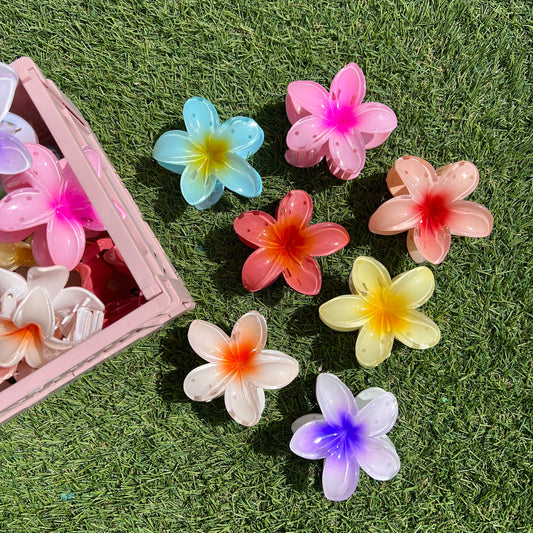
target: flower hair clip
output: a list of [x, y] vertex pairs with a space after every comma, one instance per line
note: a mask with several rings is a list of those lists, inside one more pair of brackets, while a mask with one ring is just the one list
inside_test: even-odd
[[287, 114], [292, 126], [287, 135], [288, 149], [285, 154], [286, 161], [295, 167], [310, 167], [316, 165], [325, 157], [330, 171], [339, 179], [350, 180], [359, 175], [365, 163], [366, 150], [376, 147], [383, 143], [397, 126], [396, 114], [386, 105], [375, 102], [363, 102], [366, 90], [366, 82], [363, 72], [357, 64], [349, 63], [334, 76], [329, 93], [324, 87], [313, 81], [294, 81], [289, 84], [286, 105]]
[[[0, 202], [0, 240], [7, 242], [14, 242], [24, 239], [33, 233], [32, 251], [36, 261], [40, 266], [63, 265], [70, 270], [75, 268], [84, 253], [86, 240], [85, 231], [100, 232], [106, 229], [66, 159], [58, 160], [50, 150], [38, 144], [27, 144], [33, 161], [30, 168], [25, 172], [12, 177], [3, 178], [2, 183], [8, 194]], [[84, 147], [83, 151], [99, 176], [101, 167], [98, 154], [89, 147]]]
[[180, 188], [185, 201], [199, 209], [206, 209], [215, 204], [221, 197], [225, 187], [245, 197], [256, 197], [262, 192], [262, 182], [258, 173], [246, 160], [260, 148], [264, 139], [264, 132], [255, 121], [246, 117], [237, 116], [221, 124], [216, 109], [208, 100], [198, 97], [193, 97], [186, 102], [182, 111], [187, 131], [174, 130], [164, 133], [157, 141], [153, 150], [153, 156], [161, 166], [181, 175]]
[[102, 329], [104, 305], [98, 298], [88, 291], [79, 287], [65, 287], [70, 273], [63, 265], [49, 267], [33, 267], [28, 270], [27, 279], [16, 273], [0, 268], [0, 381], [9, 378], [23, 359], [31, 368], [39, 368], [68, 349]]
[[397, 160], [387, 177], [387, 184], [394, 197], [381, 205], [369, 220], [369, 229], [374, 233], [385, 235], [397, 234], [407, 231], [407, 248], [414, 261], [418, 263], [426, 260], [434, 264], [440, 264], [448, 253], [451, 242], [451, 235], [474, 237], [486, 237], [492, 232], [493, 218], [488, 208], [473, 202], [463, 200], [478, 186], [479, 176], [477, 168], [469, 161], [462, 161], [441, 167], [436, 170], [425, 160], [412, 156], [405, 156]]
[[316, 384], [316, 396], [322, 413], [305, 415], [296, 420], [291, 426], [294, 433], [289, 448], [296, 454], [304, 458], [313, 460], [324, 459], [322, 482], [325, 497], [338, 502], [348, 499], [354, 492], [358, 484], [360, 467], [372, 478], [382, 481], [391, 480], [400, 470], [400, 461], [393, 444], [387, 434], [394, 426], [398, 413], [398, 404], [394, 395], [380, 388], [374, 387], [364, 390], [355, 397], [342, 381], [334, 375], [326, 373], [318, 376]]
[[298, 362], [293, 358], [279, 351], [264, 349], [267, 338], [267, 326], [264, 317], [256, 311], [251, 311], [240, 318], [234, 326], [230, 337], [217, 326], [201, 320], [196, 320], [191, 323], [188, 333], [189, 342], [194, 351], [209, 363], [192, 370], [186, 377], [184, 383], [184, 391], [191, 400], [208, 402], [223, 395], [227, 411], [236, 422], [245, 426], [251, 426], [258, 423], [265, 405], [264, 389], [280, 389], [294, 380], [299, 370]]
[[290, 191], [281, 201], [276, 212], [276, 218], [262, 211], [249, 211], [238, 216], [234, 222], [234, 229], [241, 240], [247, 245], [256, 249], [245, 262], [242, 272], [243, 286], [253, 293], [271, 284], [282, 274], [286, 281], [294, 290], [307, 295], [315, 295], [320, 292], [322, 281], [321, 270], [314, 257], [329, 255], [345, 247], [350, 239], [348, 232], [339, 224], [328, 222], [309, 225], [313, 210], [313, 203], [309, 194], [301, 190]]
[[[4, 63], [0, 63], [0, 176], [7, 176], [17, 174], [26, 170], [31, 166], [32, 159], [27, 149], [23, 143], [36, 138], [32, 128], [28, 123], [16, 115], [9, 113], [18, 83], [18, 75], [10, 66]], [[14, 124], [20, 124], [20, 127], [15, 127]]]
[[350, 278], [351, 294], [337, 297], [320, 306], [319, 315], [322, 321], [332, 329], [343, 332], [348, 332], [360, 329], [356, 344], [356, 356], [360, 365], [366, 367], [374, 367], [390, 356], [394, 338], [411, 348], [426, 349], [436, 345], [440, 339], [440, 330], [434, 322], [416, 309], [425, 303], [434, 292], [434, 278], [432, 272], [426, 267], [419, 267], [401, 274], [392, 279], [387, 270], [380, 262], [370, 257], [358, 257], [354, 263]]

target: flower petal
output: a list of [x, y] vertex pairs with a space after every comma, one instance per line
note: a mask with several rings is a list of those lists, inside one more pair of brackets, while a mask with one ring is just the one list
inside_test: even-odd
[[386, 435], [381, 437], [368, 439], [362, 447], [358, 450], [357, 457], [360, 467], [370, 476], [374, 479], [382, 481], [389, 480], [396, 476], [400, 468], [400, 460], [394, 446], [391, 441]]
[[434, 264], [440, 264], [444, 259], [448, 253], [451, 242], [451, 236], [450, 229], [447, 227], [434, 231], [431, 229], [426, 229], [422, 226], [420, 226], [416, 228], [415, 227], [413, 236], [415, 245], [417, 249], [424, 258]]
[[312, 225], [303, 230], [303, 234], [309, 247], [309, 255], [314, 257], [321, 256], [326, 256], [332, 254], [345, 247], [350, 242], [350, 236], [344, 227], [338, 224], [329, 222], [325, 222]]
[[290, 267], [284, 266], [282, 268], [283, 276], [290, 287], [299, 292], [306, 295], [315, 295], [320, 292], [322, 281], [321, 271], [319, 266], [315, 260], [310, 256], [306, 256], [298, 263], [294, 261]]
[[30, 153], [32, 160], [32, 165], [28, 171], [29, 181], [33, 187], [37, 189], [49, 200], [56, 200], [60, 193], [62, 183], [60, 163], [52, 151], [45, 147], [39, 144], [27, 144], [26, 146]]
[[398, 403], [396, 398], [391, 392], [384, 392], [377, 396], [367, 404], [356, 414], [355, 424], [363, 424], [364, 428], [364, 432], [367, 437], [376, 437], [384, 435], [390, 431], [395, 424], [398, 414]]
[[357, 410], [355, 400], [351, 391], [339, 378], [332, 374], [328, 373], [318, 374], [316, 385], [316, 392], [317, 400], [326, 421], [333, 426], [338, 425], [343, 425], [346, 416], [355, 417]]
[[264, 132], [255, 120], [247, 117], [238, 116], [230, 119], [221, 125], [216, 132], [216, 137], [227, 139], [229, 146], [229, 150], [239, 156], [245, 159], [256, 153], [261, 146], [264, 140]]
[[332, 82], [330, 90], [330, 99], [336, 102], [337, 107], [352, 106], [358, 106], [364, 98], [366, 91], [366, 81], [363, 73], [359, 66], [353, 62], [344, 67], [337, 73]]
[[293, 358], [281, 352], [272, 350], [263, 350], [257, 362], [257, 368], [256, 373], [251, 376], [251, 380], [256, 387], [264, 389], [279, 389], [289, 384], [297, 377], [299, 370], [298, 362]]
[[475, 165], [467, 161], [461, 161], [438, 168], [436, 172], [438, 176], [437, 190], [446, 196], [447, 200], [450, 202], [461, 200], [473, 192], [477, 186], [479, 181], [479, 172]]
[[390, 235], [397, 234], [415, 227], [419, 223], [420, 216], [417, 210], [417, 204], [411, 197], [395, 197], [382, 204], [370, 217], [368, 225], [371, 232], [382, 235]]
[[54, 315], [52, 305], [49, 296], [44, 288], [37, 287], [32, 290], [29, 293], [19, 305], [12, 318], [13, 324], [18, 328], [24, 328], [32, 324], [39, 326], [42, 336], [47, 337], [51, 337], [54, 331], [55, 327]]
[[221, 182], [217, 180], [214, 188], [210, 195], [206, 199], [199, 203], [193, 206], [199, 210], [204, 210], [209, 208], [217, 203], [220, 199], [224, 191], [224, 186]]
[[10, 110], [18, 82], [18, 76], [15, 70], [14, 70], [8, 65], [4, 63], [0, 63], [0, 121], [3, 120], [8, 111]]
[[[73, 217], [78, 220], [83, 227], [89, 230], [98, 232], [105, 231], [106, 228], [86, 194], [83, 188], [77, 179], [69, 164], [63, 172], [64, 185], [66, 189], [64, 194], [70, 211]], [[97, 165], [97, 161], [92, 161]]]
[[301, 457], [312, 460], [321, 459], [326, 457], [331, 448], [333, 448], [338, 437], [337, 431], [324, 420], [315, 420], [307, 423], [299, 428], [294, 434], [289, 445], [292, 452]]
[[217, 172], [216, 176], [223, 185], [234, 192], [246, 197], [256, 197], [262, 192], [262, 183], [261, 178], [257, 171], [243, 158], [235, 154], [228, 152], [226, 155], [226, 162]]
[[386, 268], [378, 261], [372, 257], [360, 256], [355, 261], [351, 272], [350, 281], [350, 287], [353, 293], [357, 292], [359, 295], [365, 296], [382, 288], [390, 286], [391, 282], [390, 276]]
[[249, 246], [257, 248], [266, 246], [268, 243], [267, 234], [267, 229], [276, 222], [272, 216], [264, 212], [255, 210], [257, 211], [249, 211], [242, 214], [237, 217], [234, 222], [234, 229], [241, 240], [242, 241]]
[[21, 361], [30, 350], [35, 350], [34, 343], [34, 338], [31, 331], [16, 327], [11, 321], [0, 319], [0, 365], [4, 367], [11, 367]]
[[355, 396], [355, 400], [358, 410], [360, 410], [377, 397], [386, 392], [386, 391], [378, 387], [370, 387], [360, 392]]
[[11, 192], [0, 201], [0, 230], [8, 232], [17, 232], [21, 230], [30, 229], [47, 222], [53, 215], [54, 211], [47, 199], [37, 189], [31, 188], [22, 188], [15, 191]]
[[230, 340], [228, 336], [222, 329], [211, 323], [201, 320], [195, 320], [189, 325], [188, 336], [188, 341], [195, 353], [208, 362], [219, 362], [224, 358], [229, 346]]
[[[43, 287], [47, 292], [52, 302], [61, 293], [67, 282], [69, 276], [69, 272], [67, 268], [61, 265], [55, 265], [57, 266], [43, 267], [33, 267], [28, 270], [27, 277], [28, 290], [38, 287]], [[81, 304], [81, 299], [79, 303]]]
[[424, 257], [418, 250], [414, 241], [415, 228], [408, 230], [406, 241], [407, 249], [411, 257], [415, 263], [421, 263], [425, 261]]
[[185, 394], [191, 399], [195, 401], [201, 401], [208, 402], [222, 395], [224, 392], [228, 383], [231, 378], [231, 374], [225, 373], [220, 365], [213, 363], [209, 363], [196, 368], [189, 372], [185, 378], [183, 386]]
[[13, 375], [16, 371], [18, 367], [18, 363], [14, 364], [14, 365], [6, 367], [0, 367], [0, 383], [1, 383], [12, 377]]
[[309, 422], [318, 421], [323, 421], [324, 419], [323, 414], [313, 413], [309, 413], [311, 414], [304, 415], [295, 420], [291, 425], [291, 429], [294, 434], [298, 429], [299, 429]]
[[259, 248], [250, 255], [243, 266], [242, 273], [242, 281], [244, 288], [251, 292], [255, 292], [264, 288], [273, 283], [282, 272], [282, 266], [277, 256], [270, 250], [266, 248]]
[[422, 266], [403, 273], [395, 277], [392, 281], [390, 289], [390, 295], [391, 299], [400, 298], [409, 309], [415, 309], [421, 306], [430, 298], [434, 291], [435, 284], [433, 274], [429, 268]]
[[194, 205], [199, 204], [207, 199], [212, 193], [218, 180], [214, 174], [206, 175], [203, 168], [199, 169], [194, 163], [186, 166], [181, 175], [180, 185], [182, 194], [187, 203]]
[[211, 132], [216, 130], [220, 125], [218, 114], [213, 105], [206, 99], [199, 97], [194, 97], [187, 100], [184, 105], [183, 112], [183, 116], [187, 131], [196, 139], [200, 138]]
[[31, 157], [27, 149], [21, 141], [12, 136], [2, 132], [0, 132], [0, 174], [7, 175], [17, 174], [25, 171], [30, 168], [32, 162]]
[[355, 454], [343, 450], [331, 455], [325, 459], [322, 479], [324, 494], [327, 499], [334, 501], [343, 501], [349, 498], [353, 493], [357, 486], [359, 478], [359, 466]]
[[153, 157], [160, 163], [176, 165], [183, 165], [185, 166], [198, 158], [199, 154], [194, 144], [191, 140], [189, 133], [179, 130], [172, 130], [162, 134], [156, 142], [153, 149]]
[[309, 151], [301, 151], [285, 150], [285, 158], [287, 162], [293, 166], [300, 168], [308, 168], [314, 166], [320, 162], [325, 155], [327, 150], [323, 148], [327, 146], [327, 142], [323, 146], [318, 149], [313, 150]]
[[289, 149], [296, 152], [310, 152], [315, 150], [319, 150], [328, 139], [334, 130], [333, 126], [329, 125], [327, 121], [321, 117], [313, 115], [309, 115], [302, 118], [293, 124], [288, 133], [286, 141]]
[[363, 139], [360, 133], [356, 132], [350, 134], [346, 134], [336, 131], [329, 136], [329, 154], [337, 166], [345, 172], [351, 174], [351, 179], [360, 173], [365, 163], [366, 154]]
[[358, 295], [344, 295], [335, 298], [321, 305], [319, 309], [319, 315], [322, 321], [329, 327], [337, 331], [346, 332], [353, 331], [363, 326], [369, 319], [369, 314], [371, 311], [366, 300], [362, 297]]
[[367, 324], [361, 328], [358, 334], [356, 345], [356, 356], [360, 365], [368, 368], [376, 366], [389, 357], [391, 353], [394, 337], [391, 333], [383, 331], [377, 332]]
[[363, 137], [365, 145], [365, 150], [369, 150], [381, 145], [385, 142], [390, 135], [391, 132], [384, 133], [380, 133], [370, 134], [363, 133]]
[[73, 270], [80, 261], [83, 255], [86, 241], [83, 227], [75, 218], [65, 216], [61, 213], [57, 213], [47, 225], [47, 243], [50, 256], [54, 264], [66, 266], [69, 270]]
[[[303, 111], [309, 114], [324, 117], [326, 116], [329, 103], [329, 94], [327, 90], [319, 84], [313, 81], [308, 81], [302, 80], [289, 83], [287, 90], [288, 94], [286, 102], [287, 112], [290, 121], [292, 115], [299, 115]], [[291, 123], [296, 122], [291, 120]]]
[[452, 235], [457, 235], [471, 237], [486, 237], [491, 233], [493, 224], [493, 217], [489, 210], [485, 207], [476, 203], [468, 201], [459, 201], [452, 204], [449, 209], [450, 213], [448, 219], [448, 226]]
[[[415, 201], [419, 202], [423, 201], [431, 184], [437, 181], [437, 176], [436, 172], [428, 162], [419, 158], [411, 156], [405, 156], [400, 158], [395, 162], [394, 169], [397, 175]], [[395, 192], [396, 197], [400, 192]], [[401, 194], [405, 194], [403, 191]]]
[[224, 396], [226, 408], [231, 417], [240, 424], [246, 426], [253, 426], [259, 422], [264, 406], [264, 392], [256, 387], [251, 382], [246, 382], [241, 379], [234, 379], [229, 383]]
[[400, 330], [394, 332], [394, 336], [402, 343], [412, 348], [421, 349], [426, 349], [434, 346], [439, 342], [441, 335], [440, 330], [436, 324], [429, 318], [423, 314], [415, 310], [409, 310], [407, 315], [403, 317], [407, 324]]
[[231, 335], [231, 341], [244, 345], [258, 354], [262, 351], [266, 343], [267, 337], [267, 326], [265, 318], [258, 311], [251, 311], [240, 317], [234, 326]]
[[380, 103], [374, 102], [361, 103], [357, 108], [356, 113], [357, 120], [356, 129], [362, 132], [375, 134], [376, 133], [389, 133], [397, 127], [397, 117], [390, 107]]
[[50, 266], [55, 265], [50, 255], [47, 243], [47, 225], [41, 225], [35, 229], [32, 239], [32, 253], [34, 256], [36, 263], [41, 266]]
[[313, 212], [313, 203], [310, 195], [306, 192], [302, 190], [292, 190], [282, 199], [278, 206], [276, 213], [276, 218], [279, 220], [284, 219], [287, 224], [291, 224], [300, 228], [301, 229], [308, 225]]

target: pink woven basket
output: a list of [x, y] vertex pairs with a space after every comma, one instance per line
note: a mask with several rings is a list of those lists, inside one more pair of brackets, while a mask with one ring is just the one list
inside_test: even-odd
[[[94, 134], [79, 111], [51, 80], [46, 79], [31, 58], [23, 57], [10, 64], [20, 77], [11, 111], [29, 121], [35, 129], [41, 144], [56, 147], [68, 161], [122, 256], [144, 298], [144, 303], [84, 342], [37, 370], [23, 377], [15, 383], [5, 383], [0, 393], [0, 424], [10, 419], [105, 360], [115, 355], [139, 339], [148, 335], [182, 313], [194, 307], [194, 302], [150, 228], [143, 220], [138, 208], [105, 155]], [[89, 146], [98, 152], [102, 165], [101, 177], [97, 176], [82, 150], [82, 146]]]

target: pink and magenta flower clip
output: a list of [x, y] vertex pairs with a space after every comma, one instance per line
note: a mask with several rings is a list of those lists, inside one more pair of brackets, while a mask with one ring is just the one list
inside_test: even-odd
[[243, 426], [252, 426], [258, 423], [265, 406], [265, 398], [264, 389], [272, 390], [282, 388], [294, 380], [298, 374], [299, 366], [295, 359], [279, 351], [264, 349], [267, 338], [267, 325], [263, 316], [255, 310], [242, 316], [235, 324], [230, 336], [213, 324], [200, 320], [193, 321], [189, 327], [188, 336], [189, 342], [194, 351], [208, 363], [191, 371], [186, 377], [184, 383], [184, 391], [191, 400], [208, 402], [223, 395], [227, 411], [234, 420]]
[[[79, 262], [85, 250], [86, 238], [85, 232], [97, 233], [105, 230], [104, 226], [66, 159], [57, 160], [54, 154], [47, 148], [38, 144], [27, 144], [32, 160], [31, 167], [25, 172], [12, 176], [0, 176], [4, 188], [8, 193], [0, 202], [0, 240], [9, 243], [20, 241], [33, 233], [32, 246], [33, 257], [40, 266], [63, 265], [70, 270], [74, 269]], [[98, 154], [89, 147], [84, 147], [83, 151], [99, 176], [101, 167]]]
[[294, 81], [289, 84], [286, 105], [287, 114], [292, 126], [287, 135], [288, 149], [285, 154], [286, 161], [296, 167], [310, 167], [316, 165], [325, 157], [330, 171], [339, 179], [348, 180], [357, 177], [365, 164], [366, 150], [376, 147], [383, 143], [397, 126], [396, 114], [386, 105], [375, 102], [363, 102], [366, 90], [366, 82], [363, 72], [357, 64], [349, 63], [334, 76], [329, 93], [324, 87], [313, 81]]
[[382, 481], [391, 480], [400, 470], [400, 461], [394, 446], [387, 434], [394, 426], [398, 413], [398, 404], [394, 395], [380, 388], [374, 387], [364, 390], [355, 397], [345, 384], [336, 376], [327, 373], [318, 375], [316, 386], [316, 395], [322, 413], [305, 415], [296, 420], [291, 426], [294, 434], [290, 443], [291, 451], [304, 458], [313, 460], [324, 459], [322, 482], [325, 497], [334, 501], [342, 501], [348, 499], [354, 492], [358, 484], [360, 467], [373, 478]]
[[275, 218], [263, 211], [250, 211], [242, 214], [235, 219], [234, 228], [240, 239], [249, 246], [256, 249], [245, 262], [242, 272], [242, 281], [245, 288], [253, 293], [271, 284], [282, 274], [289, 286], [302, 294], [315, 295], [320, 292], [322, 282], [321, 269], [313, 257], [329, 255], [345, 247], [350, 241], [348, 232], [339, 224], [328, 222], [309, 225], [313, 210], [313, 204], [310, 195], [302, 190], [293, 190], [284, 197], [278, 206]]
[[371, 232], [383, 235], [392, 235], [407, 231], [407, 248], [414, 261], [418, 263], [426, 260], [434, 264], [440, 264], [448, 253], [451, 242], [451, 235], [474, 237], [486, 237], [492, 232], [493, 218], [487, 207], [463, 199], [475, 190], [479, 181], [479, 174], [477, 168], [467, 160], [446, 165], [435, 170], [426, 160], [412, 156], [405, 156], [397, 160], [387, 177], [387, 184], [394, 197], [381, 205], [369, 220], [369, 228]]

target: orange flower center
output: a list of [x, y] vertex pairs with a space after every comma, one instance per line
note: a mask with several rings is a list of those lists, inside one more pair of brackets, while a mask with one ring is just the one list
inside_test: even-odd
[[301, 229], [300, 224], [293, 221], [288, 218], [284, 218], [267, 228], [268, 234], [269, 247], [277, 256], [278, 260], [284, 268], [289, 268], [294, 262], [299, 263], [309, 254], [311, 247], [310, 239], [306, 235], [306, 228]]
[[367, 296], [366, 300], [369, 305], [368, 313], [369, 319], [369, 325], [376, 334], [386, 333], [391, 334], [395, 331], [399, 331], [405, 328], [408, 324], [405, 319], [408, 309], [404, 299], [399, 295], [395, 294], [391, 294], [389, 287], [381, 288]]
[[256, 358], [258, 354], [256, 345], [251, 342], [244, 340], [237, 341], [232, 339], [229, 344], [224, 354], [222, 355], [223, 361], [222, 365], [226, 373], [233, 374], [245, 375], [254, 373], [256, 369]]

